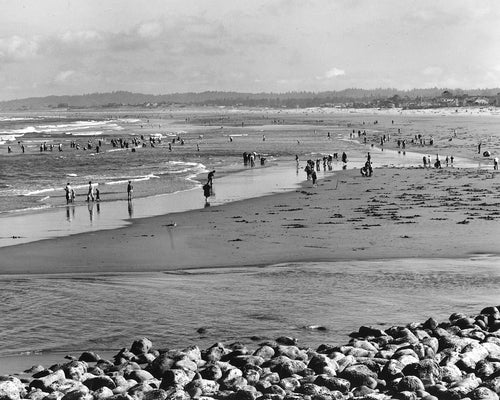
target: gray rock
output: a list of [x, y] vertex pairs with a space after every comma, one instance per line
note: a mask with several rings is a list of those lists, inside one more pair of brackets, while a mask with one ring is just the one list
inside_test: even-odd
[[142, 338], [134, 341], [131, 347], [130, 351], [135, 355], [145, 354], [149, 352], [153, 346], [151, 341], [148, 338], [144, 337]]
[[402, 392], [407, 391], [413, 392], [422, 391], [424, 390], [424, 386], [422, 382], [418, 377], [414, 376], [406, 376], [402, 378], [401, 379], [398, 384], [398, 390]]
[[274, 366], [271, 370], [278, 373], [281, 378], [289, 377], [293, 375], [299, 374], [307, 368], [307, 365], [303, 361], [297, 360], [284, 359]]
[[310, 360], [308, 364], [308, 368], [312, 369], [316, 374], [324, 374], [335, 375], [337, 370], [339, 370], [339, 366], [337, 362], [322, 354], [315, 354]]
[[222, 372], [221, 368], [217, 365], [213, 364], [207, 364], [200, 372], [201, 376], [205, 379], [211, 380], [215, 380], [215, 381], [221, 378], [222, 376]]
[[5, 400], [19, 400], [21, 397], [21, 393], [18, 386], [11, 380], [2, 380], [4, 381], [0, 381], [0, 399]]
[[88, 391], [74, 390], [65, 394], [62, 398], [62, 400], [93, 400], [93, 397]]
[[338, 391], [346, 395], [349, 391], [351, 386], [350, 382], [346, 379], [325, 375], [320, 375], [313, 381], [316, 385], [325, 387], [329, 389], [329, 390], [333, 390]]
[[373, 383], [367, 378], [378, 378], [377, 374], [371, 370], [365, 365], [360, 364], [356, 364], [348, 367], [342, 371], [339, 375], [339, 377], [346, 379], [350, 382], [353, 387], [358, 386], [364, 385], [368, 386]]
[[218, 393], [220, 385], [216, 382], [212, 380], [198, 379], [199, 380], [194, 380], [189, 383], [185, 386], [185, 391], [192, 397], [194, 397], [194, 394], [199, 391], [201, 394], [206, 396], [215, 395]]
[[210, 362], [220, 361], [225, 354], [226, 356], [229, 352], [230, 351], [226, 349], [224, 345], [220, 343], [218, 343], [214, 344], [214, 345], [202, 352], [202, 357], [205, 361]]
[[104, 386], [92, 392], [95, 400], [102, 400], [107, 399], [113, 396], [114, 395], [113, 391], [109, 388]]
[[288, 377], [280, 380], [279, 385], [280, 386], [288, 393], [293, 392], [301, 385], [300, 380], [294, 377]]
[[167, 389], [173, 387], [183, 387], [190, 382], [193, 378], [195, 374], [194, 372], [189, 372], [185, 370], [181, 369], [172, 369], [165, 372], [162, 379], [160, 389]]
[[479, 387], [475, 389], [469, 394], [469, 397], [473, 400], [499, 400], [499, 395], [490, 389], [486, 387]]
[[142, 400], [165, 400], [167, 397], [167, 393], [165, 390], [161, 389], [154, 389], [152, 390], [144, 393], [143, 396]]
[[274, 349], [270, 346], [266, 345], [264, 345], [260, 347], [253, 353], [253, 355], [258, 356], [264, 359], [264, 360], [268, 360], [274, 357], [275, 353]]
[[57, 370], [57, 371], [36, 379], [32, 380], [29, 386], [31, 388], [36, 388], [40, 389], [44, 391], [53, 391], [49, 389], [50, 385], [55, 382], [64, 380], [66, 378], [65, 374], [63, 370]]

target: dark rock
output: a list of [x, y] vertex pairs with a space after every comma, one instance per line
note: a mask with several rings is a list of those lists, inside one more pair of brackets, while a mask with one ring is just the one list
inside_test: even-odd
[[166, 400], [167, 396], [167, 392], [165, 390], [159, 389], [154, 389], [144, 393], [143, 394], [142, 400]]
[[83, 383], [84, 385], [88, 387], [91, 391], [95, 391], [103, 387], [106, 387], [110, 389], [114, 389], [116, 386], [115, 382], [109, 377], [107, 376], [99, 376], [94, 378], [86, 379]]
[[151, 363], [148, 369], [154, 377], [159, 379], [162, 378], [165, 372], [171, 369], [175, 361], [169, 357], [168, 353], [162, 353]]
[[134, 341], [131, 347], [130, 351], [135, 355], [145, 354], [149, 352], [151, 350], [152, 346], [152, 342], [147, 338], [144, 337], [142, 338]]
[[63, 396], [61, 400], [93, 400], [93, 396], [89, 393], [86, 391], [76, 390], [74, 390], [67, 393]]
[[222, 376], [222, 372], [220, 367], [214, 364], [207, 364], [200, 372], [201, 376], [205, 379], [209, 380], [213, 380], [215, 381], [221, 378]]
[[345, 394], [349, 392], [351, 385], [349, 381], [345, 379], [332, 376], [324, 375], [320, 375], [315, 379], [314, 383], [319, 386], [323, 386], [331, 390], [335, 390]]
[[86, 351], [81, 354], [78, 360], [79, 361], [92, 362], [96, 362], [100, 360], [101, 358], [97, 353], [89, 351]]
[[353, 397], [363, 397], [375, 392], [375, 390], [366, 386], [360, 386], [356, 388], [355, 388], [352, 392]]
[[286, 393], [286, 391], [281, 387], [278, 385], [274, 384], [265, 389], [264, 393], [267, 394], [274, 394], [284, 397]]
[[406, 376], [402, 378], [401, 379], [398, 384], [398, 390], [402, 392], [407, 391], [413, 392], [422, 391], [424, 390], [424, 386], [422, 382], [418, 377], [414, 376]]
[[335, 375], [339, 369], [339, 365], [333, 360], [326, 356], [322, 354], [315, 354], [310, 360], [308, 364], [308, 368], [312, 369], [316, 374], [326, 374]]
[[276, 339], [277, 344], [278, 343], [284, 345], [294, 345], [297, 343], [297, 339], [291, 337], [285, 336], [281, 336]]
[[185, 386], [185, 391], [192, 397], [194, 397], [196, 392], [200, 391], [202, 395], [207, 396], [211, 396], [216, 394], [219, 390], [219, 384], [213, 380], [200, 379], [194, 380], [189, 383]]
[[166, 371], [163, 376], [160, 387], [162, 389], [167, 389], [173, 387], [183, 387], [192, 380], [194, 376], [194, 372], [190, 372], [180, 369], [172, 369]]
[[211, 362], [220, 361], [222, 357], [230, 352], [230, 351], [226, 349], [224, 345], [220, 343], [216, 343], [204, 351], [202, 353], [202, 359], [208, 362]]
[[343, 370], [339, 375], [339, 377], [346, 379], [350, 382], [353, 387], [358, 386], [364, 385], [368, 385], [372, 383], [368, 378], [377, 378], [377, 374], [370, 370], [367, 366], [361, 364], [357, 364], [348, 367]]
[[380, 329], [367, 326], [361, 326], [358, 331], [359, 335], [362, 337], [379, 337], [384, 336], [387, 334], [382, 330]]
[[152, 374], [145, 370], [133, 370], [126, 374], [126, 379], [131, 379], [136, 381], [140, 383], [154, 379], [154, 377]]
[[475, 389], [469, 394], [469, 397], [473, 400], [499, 400], [499, 395], [490, 389], [486, 387], [479, 387]]
[[408, 365], [403, 368], [402, 373], [406, 376], [410, 375], [418, 377], [425, 385], [432, 385], [441, 380], [441, 369], [438, 363], [431, 359], [424, 359], [417, 363]]

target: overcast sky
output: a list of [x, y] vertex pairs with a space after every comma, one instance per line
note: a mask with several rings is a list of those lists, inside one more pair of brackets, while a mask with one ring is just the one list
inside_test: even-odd
[[500, 86], [500, 0], [417, 0], [87, 0], [0, 0], [0, 100], [55, 94], [77, 94], [123, 90], [153, 94], [209, 90], [257, 92], [338, 90], [351, 87], [364, 88], [389, 87], [404, 89], [419, 87], [479, 88]]

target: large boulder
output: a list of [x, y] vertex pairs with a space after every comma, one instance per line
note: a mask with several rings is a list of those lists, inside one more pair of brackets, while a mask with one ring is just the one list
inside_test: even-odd
[[103, 375], [105, 376], [99, 376], [88, 379], [87, 379], [82, 383], [86, 386], [92, 391], [95, 391], [104, 387], [106, 387], [112, 390], [116, 387], [116, 385], [114, 381], [108, 376]]
[[153, 346], [151, 341], [148, 338], [144, 337], [143, 338], [135, 340], [132, 345], [130, 350], [133, 354], [137, 356], [138, 355], [145, 354], [149, 352]]
[[478, 387], [471, 392], [469, 393], [469, 397], [473, 400], [499, 400], [499, 395], [490, 389], [486, 387]]
[[193, 378], [195, 374], [194, 372], [190, 372], [182, 369], [172, 369], [165, 372], [162, 380], [160, 388], [167, 389], [173, 387], [183, 387], [189, 383]]
[[61, 369], [56, 371], [32, 380], [29, 386], [31, 388], [41, 389], [42, 391], [49, 392], [54, 391], [49, 387], [55, 382], [61, 381], [66, 379], [65, 372]]
[[346, 394], [349, 392], [351, 385], [349, 381], [345, 379], [331, 376], [327, 375], [318, 375], [314, 381], [314, 384], [328, 388], [329, 390], [333, 390], [338, 391], [344, 394]]
[[377, 374], [370, 369], [365, 365], [361, 364], [357, 364], [348, 367], [342, 371], [338, 376], [349, 381], [353, 387], [359, 386], [363, 385], [368, 386], [372, 385], [372, 379], [378, 377]]
[[6, 379], [4, 380], [0, 380], [0, 399], [5, 400], [19, 400], [24, 393], [16, 383], [11, 379]]
[[316, 374], [326, 374], [334, 376], [339, 369], [338, 363], [334, 360], [323, 354], [315, 354], [309, 361], [308, 368], [312, 369]]

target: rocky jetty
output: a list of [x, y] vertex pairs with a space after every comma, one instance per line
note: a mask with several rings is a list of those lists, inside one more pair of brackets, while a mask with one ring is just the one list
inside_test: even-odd
[[460, 399], [481, 400], [500, 400], [500, 307], [487, 307], [474, 317], [453, 313], [446, 322], [438, 323], [433, 318], [424, 322], [392, 327], [385, 330], [364, 326], [350, 335], [351, 339], [346, 345], [323, 344], [315, 350], [299, 346], [293, 338], [282, 337], [256, 345], [253, 349], [242, 343], [225, 344], [217, 343], [202, 351], [195, 345], [182, 350], [155, 350], [151, 341], [146, 338], [136, 340], [129, 349], [123, 349], [111, 360], [104, 360], [94, 352], [84, 352], [79, 358], [45, 368], [40, 366], [33, 367], [24, 375], [0, 376], [0, 400], [166, 400], [209, 399], [252, 400], [261, 399], [284, 400], [332, 400], [352, 399], [375, 400], [395, 399], [402, 400], [456, 400]]

